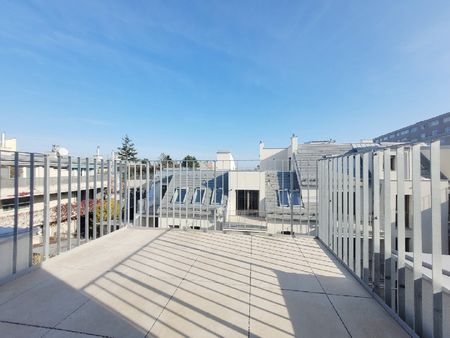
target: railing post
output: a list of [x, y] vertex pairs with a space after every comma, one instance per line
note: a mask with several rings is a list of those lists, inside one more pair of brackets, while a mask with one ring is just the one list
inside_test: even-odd
[[441, 202], [441, 182], [440, 159], [440, 141], [438, 140], [431, 143], [431, 197], [432, 219], [432, 279], [433, 301], [433, 336], [436, 338], [441, 338], [443, 335], [443, 327], [442, 314], [443, 310], [442, 279], [442, 247]]
[[397, 291], [398, 313], [401, 319], [405, 320], [405, 178], [404, 147], [398, 147], [397, 152], [397, 223]]
[[104, 161], [102, 158], [100, 161], [100, 184], [101, 196], [100, 215], [100, 236], [101, 238], [104, 234]]
[[49, 159], [48, 155], [44, 155], [44, 205], [43, 228], [43, 239], [44, 243], [43, 250], [43, 261], [47, 260], [49, 257], [49, 238], [50, 236], [49, 231], [50, 231], [49, 226], [49, 169]]
[[59, 154], [57, 157], [57, 228], [56, 230], [57, 250], [56, 254], [59, 255], [61, 251], [61, 165], [62, 167], [61, 161], [61, 157]]
[[363, 156], [363, 278], [364, 282], [368, 285], [369, 281], [369, 153], [364, 153]]
[[94, 164], [93, 162], [94, 170], [94, 183], [93, 190], [93, 239], [95, 240], [97, 236], [96, 234], [97, 230], [97, 182], [97, 158], [94, 158]]
[[107, 234], [110, 234], [111, 230], [111, 160], [107, 160], [107, 166], [108, 170], [107, 175]]
[[338, 163], [337, 167], [338, 171], [337, 173], [338, 183], [337, 190], [338, 198], [337, 196], [338, 208], [338, 235], [337, 233], [338, 241], [337, 247], [338, 251], [338, 257], [342, 259], [343, 259], [343, 244], [342, 239], [343, 207], [343, 198], [342, 171], [342, 157], [337, 157]]
[[29, 221], [29, 254], [28, 265], [30, 268], [33, 264], [33, 238], [34, 216], [34, 195], [35, 167], [35, 155], [34, 153], [30, 153], [30, 187], [29, 185], [30, 193], [30, 206], [29, 210], [30, 214]]
[[67, 163], [68, 177], [68, 189], [67, 198], [68, 202], [67, 207], [67, 232], [68, 250], [71, 250], [72, 246], [72, 240], [71, 236], [72, 230], [72, 198], [72, 160], [71, 156], [67, 156], [68, 165]]
[[12, 260], [13, 258], [12, 271], [14, 275], [17, 271], [17, 266], [18, 244], [18, 227], [19, 217], [18, 213], [19, 209], [19, 153], [15, 151], [14, 156], [14, 221], [13, 244], [13, 255]]
[[338, 189], [337, 172], [338, 174], [337, 165], [337, 158], [332, 158], [333, 164], [333, 169], [332, 167], [333, 175], [333, 247], [334, 251], [337, 256], [339, 255], [338, 252]]
[[348, 158], [346, 155], [343, 159], [343, 260], [348, 266]]
[[146, 227], [149, 227], [149, 221], [150, 195], [150, 172], [149, 163], [147, 160], [146, 165], [146, 196], [145, 201]]
[[413, 201], [413, 278], [414, 298], [413, 305], [414, 321], [413, 326], [416, 333], [420, 336], [422, 336], [422, 222], [421, 181], [421, 148], [420, 144], [417, 144], [412, 147], [412, 179]]
[[377, 153], [373, 153], [373, 219], [373, 229], [372, 233], [373, 245], [373, 255], [372, 259], [373, 273], [373, 283], [374, 289], [378, 291], [379, 287], [380, 279], [380, 169], [379, 164], [382, 159], [382, 153], [381, 152]]
[[385, 149], [384, 152], [384, 298], [385, 302], [389, 307], [393, 307], [392, 300], [392, 272], [393, 268], [392, 259], [392, 229], [391, 196], [391, 149]]
[[357, 154], [355, 157], [355, 233], [356, 231], [355, 238], [355, 272], [360, 278], [362, 277], [361, 268], [361, 155]]
[[81, 245], [80, 244], [81, 236], [81, 159], [79, 156], [77, 159], [77, 171], [78, 169], [77, 176], [77, 246]]
[[351, 270], [354, 271], [354, 164], [355, 166], [354, 160], [354, 156], [350, 156], [349, 159], [349, 181], [348, 179], [349, 185], [349, 215], [348, 219], [349, 247], [349, 259], [348, 264]]
[[89, 158], [86, 157], [85, 162], [86, 160], [86, 181], [85, 202], [85, 225], [84, 223], [85, 229], [85, 242], [89, 242], [89, 199], [90, 195], [89, 182]]

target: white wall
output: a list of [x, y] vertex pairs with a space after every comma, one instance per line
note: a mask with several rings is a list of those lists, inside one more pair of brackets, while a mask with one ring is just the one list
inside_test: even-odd
[[259, 208], [260, 216], [265, 215], [265, 207], [264, 203], [265, 199], [265, 173], [256, 171], [229, 171], [229, 185], [228, 198], [227, 215], [236, 215], [236, 190], [259, 190]]

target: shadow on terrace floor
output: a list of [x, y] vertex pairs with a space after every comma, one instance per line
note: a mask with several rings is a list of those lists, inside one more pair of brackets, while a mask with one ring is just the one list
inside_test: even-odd
[[405, 334], [397, 325], [351, 276], [311, 238], [276, 237], [196, 232], [124, 229], [50, 260], [40, 269], [0, 287], [0, 331], [10, 337], [110, 336], [119, 337], [228, 336], [264, 336], [268, 337], [293, 336], [311, 337], [386, 336], [400, 337]]

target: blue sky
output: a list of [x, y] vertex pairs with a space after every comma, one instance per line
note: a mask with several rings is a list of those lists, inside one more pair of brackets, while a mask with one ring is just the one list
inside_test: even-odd
[[353, 141], [376, 136], [419, 120], [450, 111], [450, 1], [288, 1], [280, 0], [230, 1], [150, 1], [8, 1], [0, 0], [0, 129], [18, 140], [18, 149], [26, 151], [47, 151], [54, 142], [66, 147], [75, 155], [94, 153], [97, 144], [105, 154], [117, 147], [126, 132], [133, 139], [141, 157], [155, 158], [163, 151], [178, 159], [188, 153], [204, 159], [214, 158], [216, 149], [229, 150], [242, 159], [257, 158], [259, 140], [271, 147], [286, 146], [292, 133], [298, 134], [300, 142], [331, 138], [341, 141]]

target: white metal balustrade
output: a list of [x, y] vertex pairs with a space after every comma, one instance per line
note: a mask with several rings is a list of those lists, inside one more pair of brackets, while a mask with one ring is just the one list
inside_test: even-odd
[[448, 186], [447, 165], [450, 160], [438, 141], [434, 141], [428, 146], [424, 144], [402, 145], [368, 152], [349, 154], [321, 159], [318, 163], [319, 195], [319, 216], [318, 237], [329, 249], [374, 295], [388, 309], [403, 322], [410, 326], [418, 335], [426, 337], [450, 337], [450, 327], [448, 323], [450, 316], [450, 260], [448, 244]]

